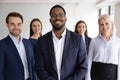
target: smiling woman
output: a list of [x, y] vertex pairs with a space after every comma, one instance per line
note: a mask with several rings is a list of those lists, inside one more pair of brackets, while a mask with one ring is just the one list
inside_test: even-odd
[[86, 79], [87, 80], [119, 80], [120, 66], [120, 39], [112, 34], [114, 34], [115, 25], [114, 27], [114, 22], [109, 15], [105, 14], [106, 15], [101, 15], [98, 20], [99, 28], [99, 35], [93, 39], [91, 41], [89, 49], [88, 60], [89, 63], [88, 68], [88, 73]]

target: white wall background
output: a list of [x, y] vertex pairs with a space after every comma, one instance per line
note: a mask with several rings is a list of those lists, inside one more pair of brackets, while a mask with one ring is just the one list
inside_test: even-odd
[[[52, 6], [54, 6], [54, 4], [50, 3], [51, 4], [41, 3], [43, 4], [37, 3], [0, 3], [0, 39], [4, 38], [7, 34], [8, 36], [8, 30], [6, 26], [5, 19], [8, 13], [14, 11], [16, 11], [22, 14], [24, 19], [24, 24], [23, 22], [24, 29], [22, 33], [22, 36], [26, 38], [29, 38], [29, 27], [30, 21], [34, 18], [39, 18], [41, 21], [43, 25], [43, 29], [42, 33], [44, 34], [51, 30], [51, 25], [49, 21], [49, 11]], [[76, 3], [69, 3], [67, 4], [61, 4], [65, 9], [67, 13], [67, 20], [66, 27], [70, 30], [74, 31], [74, 27], [77, 21], [81, 19], [85, 21], [87, 23], [88, 29], [88, 33], [90, 37], [94, 37], [97, 36], [98, 32], [98, 26], [97, 22], [98, 16], [98, 11], [96, 7], [92, 4], [86, 8], [83, 7], [87, 5], [80, 5]]]
[[115, 24], [117, 29], [117, 33], [116, 31], [118, 37], [120, 37], [120, 3], [116, 5], [115, 8], [115, 18], [114, 16], [115, 20]]

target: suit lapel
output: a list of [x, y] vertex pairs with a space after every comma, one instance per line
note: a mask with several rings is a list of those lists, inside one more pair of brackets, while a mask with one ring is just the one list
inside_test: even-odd
[[86, 48], [88, 45], [88, 38], [89, 37], [85, 36]]
[[66, 32], [66, 33], [64, 45], [62, 58], [61, 69], [61, 71], [64, 63], [65, 58], [66, 59], [67, 54], [70, 41], [70, 33], [67, 29]]
[[[48, 43], [50, 55], [52, 63], [53, 66], [56, 72], [57, 72], [57, 69], [55, 56], [54, 47], [52, 37], [52, 32], [50, 32], [49, 35], [51, 37], [48, 37], [49, 41], [48, 39], [49, 43]], [[63, 54], [61, 66], [61, 71], [64, 63], [64, 61], [67, 55], [68, 48], [70, 41], [69, 43], [70, 39], [70, 33], [67, 29], [66, 32], [67, 30], [66, 34], [64, 47], [63, 52]]]
[[[30, 52], [29, 47], [27, 43], [27, 41], [26, 43], [24, 39], [22, 40], [25, 48], [26, 56], [27, 61], [29, 64], [30, 59], [29, 55], [30, 57], [29, 52], [30, 54], [29, 50]], [[32, 50], [31, 49], [31, 51], [32, 51]]]
[[8, 36], [7, 35], [6, 41], [8, 42], [6, 43], [10, 45], [8, 45], [11, 50], [11, 51], [16, 57], [21, 64], [22, 64], [22, 62], [17, 49], [11, 38]]
[[49, 38], [48, 42], [49, 41], [48, 45], [49, 43], [48, 47], [49, 45], [49, 50], [52, 63], [53, 66], [56, 72], [57, 72], [56, 62], [54, 49], [53, 40], [52, 36], [52, 32], [50, 32], [49, 35], [48, 40]]

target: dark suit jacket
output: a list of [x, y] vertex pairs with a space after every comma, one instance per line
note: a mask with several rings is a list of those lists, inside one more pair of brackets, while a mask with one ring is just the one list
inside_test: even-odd
[[[7, 36], [7, 37], [1, 40], [0, 43], [0, 80], [25, 80], [24, 77], [25, 76], [24, 73], [24, 68], [20, 57], [16, 47], [15, 46], [13, 42], [9, 36]], [[23, 43], [25, 48], [27, 58], [28, 64], [30, 75], [30, 77], [33, 79], [31, 80], [36, 80], [35, 77], [34, 62], [32, 46], [30, 44], [29, 40], [23, 39]]]
[[[61, 67], [61, 73], [60, 80], [82, 80], [85, 75], [87, 71], [87, 58], [86, 51], [82, 37], [68, 30], [67, 29], [67, 33], [66, 34], [64, 47], [62, 60]], [[50, 32], [48, 33], [40, 38], [39, 38], [38, 42], [36, 46], [35, 59], [35, 66], [37, 73], [41, 80], [58, 80], [57, 70], [55, 56], [54, 50], [54, 46], [52, 38], [52, 32]]]
[[89, 50], [89, 46], [90, 44], [91, 38], [87, 36], [85, 36], [85, 40], [87, 52], [87, 54]]

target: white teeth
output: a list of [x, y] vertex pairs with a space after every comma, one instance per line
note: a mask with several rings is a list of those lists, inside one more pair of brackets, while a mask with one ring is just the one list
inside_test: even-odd
[[59, 21], [54, 22], [57, 24], [62, 23]]

